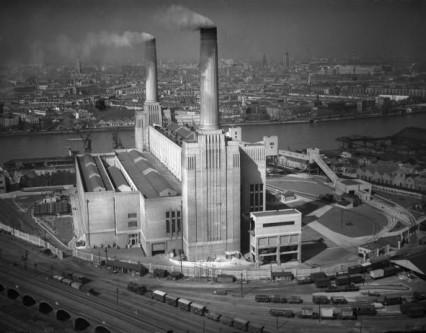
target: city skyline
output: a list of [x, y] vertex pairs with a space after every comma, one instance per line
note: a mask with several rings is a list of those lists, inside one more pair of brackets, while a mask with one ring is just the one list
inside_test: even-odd
[[218, 28], [218, 38], [220, 42], [219, 58], [261, 59], [265, 53], [270, 62], [280, 62], [288, 51], [291, 57], [339, 57], [347, 55], [354, 55], [364, 58], [390, 57], [395, 56], [419, 59], [426, 49], [421, 39], [426, 26], [423, 19], [426, 7], [423, 1], [374, 1], [370, 0], [354, 1], [347, 0], [341, 1], [312, 0], [296, 1], [260, 1], [256, 0], [214, 1], [132, 1], [119, 2], [115, 0], [99, 1], [64, 0], [60, 1], [23, 1], [4, 2], [2, 6], [0, 44], [1, 50], [0, 61], [4, 63], [41, 63], [74, 61], [77, 57], [87, 62], [143, 62], [143, 33], [152, 34], [158, 41], [158, 60], [185, 60], [190, 61], [198, 59], [198, 42], [196, 33], [183, 30], [176, 21], [182, 10], [194, 11], [211, 19]]

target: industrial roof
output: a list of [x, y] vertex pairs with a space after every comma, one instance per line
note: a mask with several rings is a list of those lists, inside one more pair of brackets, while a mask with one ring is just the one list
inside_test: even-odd
[[174, 190], [173, 187], [157, 170], [148, 160], [146, 155], [136, 150], [133, 150], [129, 152], [117, 152], [118, 158], [134, 183], [138, 189], [145, 197], [149, 198], [165, 196], [173, 196], [177, 195], [177, 191]]
[[92, 155], [87, 154], [78, 157], [80, 164], [85, 186], [87, 192], [91, 192], [106, 191], [106, 188], [104, 184], [100, 175], [94, 159]]
[[424, 246], [423, 246], [416, 249], [411, 253], [405, 255], [397, 259], [390, 261], [400, 266], [411, 270], [417, 272], [417, 273], [422, 275], [426, 275], [426, 247]]
[[114, 166], [110, 166], [108, 169], [108, 172], [111, 178], [114, 185], [117, 189], [121, 190], [123, 186], [130, 187], [120, 169]]
[[104, 166], [99, 156], [94, 156], [94, 160], [96, 164], [96, 166], [103, 182], [105, 186], [107, 191], [113, 191], [114, 189], [110, 180], [107, 174]]

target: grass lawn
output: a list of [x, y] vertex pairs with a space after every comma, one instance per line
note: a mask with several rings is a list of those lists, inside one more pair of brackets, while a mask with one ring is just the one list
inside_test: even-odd
[[4, 224], [29, 234], [40, 236], [40, 232], [38, 227], [32, 219], [30, 215], [29, 217], [26, 212], [18, 211], [18, 209], [11, 199], [3, 200], [5, 199], [0, 199], [0, 221]]
[[43, 216], [42, 218], [46, 224], [49, 224], [51, 230], [54, 232], [56, 237], [61, 240], [66, 245], [72, 238], [74, 233], [73, 230], [73, 221], [71, 216]]
[[333, 231], [349, 237], [361, 237], [375, 234], [388, 224], [387, 218], [376, 210], [366, 205], [362, 205], [355, 208], [347, 209], [343, 209], [338, 207], [334, 207], [319, 218], [319, 223], [320, 223]]
[[17, 205], [26, 211], [28, 211], [35, 203], [39, 201], [45, 197], [44, 195], [31, 195], [29, 196], [20, 196], [15, 198], [14, 200]]

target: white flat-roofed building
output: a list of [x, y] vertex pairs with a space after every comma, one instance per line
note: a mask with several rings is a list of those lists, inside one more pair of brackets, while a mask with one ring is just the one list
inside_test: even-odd
[[250, 238], [250, 248], [251, 260], [260, 263], [270, 263], [275, 262], [278, 264], [293, 260], [301, 261], [301, 239], [302, 213], [295, 209], [282, 209], [284, 210], [252, 212], [250, 214], [251, 219]]

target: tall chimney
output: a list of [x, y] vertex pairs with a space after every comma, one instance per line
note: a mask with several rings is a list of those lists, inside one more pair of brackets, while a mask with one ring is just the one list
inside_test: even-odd
[[205, 28], [200, 28], [201, 45], [200, 46], [200, 99], [201, 106], [199, 130], [215, 130], [219, 129], [218, 93], [218, 66], [217, 35], [217, 27], [207, 27]]
[[156, 40], [157, 39], [153, 38], [145, 42], [145, 50], [146, 70], [147, 74], [146, 79], [146, 102], [158, 102], [157, 89], [157, 67], [156, 44]]

